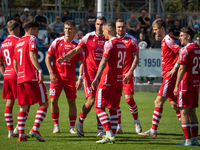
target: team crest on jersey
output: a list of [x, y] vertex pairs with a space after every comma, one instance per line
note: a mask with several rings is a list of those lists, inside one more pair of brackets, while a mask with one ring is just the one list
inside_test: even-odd
[[125, 41], [124, 39], [124, 43], [128, 43], [128, 42], [127, 38]]
[[31, 48], [36, 48], [36, 46], [37, 45], [33, 44], [32, 43]]
[[95, 39], [93, 39], [93, 42], [95, 42]]

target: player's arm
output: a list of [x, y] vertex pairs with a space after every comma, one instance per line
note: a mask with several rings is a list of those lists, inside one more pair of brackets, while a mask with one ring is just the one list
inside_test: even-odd
[[180, 65], [177, 76], [177, 78], [174, 90], [173, 92], [175, 96], [178, 96], [178, 91], [179, 85], [183, 77], [185, 71], [186, 65]]
[[73, 57], [83, 49], [82, 47], [78, 46], [76, 47], [65, 55], [66, 56], [61, 56], [61, 57], [57, 59], [57, 63], [60, 64], [65, 60], [66, 60]]
[[36, 51], [30, 51], [29, 53], [30, 59], [35, 68], [38, 70], [39, 74], [39, 83], [42, 83], [44, 79], [43, 75], [42, 70], [38, 61], [37, 54], [36, 56]]
[[137, 66], [137, 65], [139, 61], [139, 53], [137, 52], [135, 52], [131, 55], [133, 55], [133, 61], [130, 69], [129, 72], [124, 75], [124, 79], [123, 82], [125, 83], [129, 83], [130, 80], [133, 73], [133, 72]]
[[17, 62], [15, 58], [13, 61], [13, 66], [15, 70], [16, 74], [18, 74]]
[[99, 65], [98, 70], [96, 76], [91, 85], [91, 86], [94, 90], [94, 86], [98, 84], [98, 80], [100, 77], [104, 69], [109, 58], [105, 57], [103, 57]]
[[51, 60], [52, 56], [48, 54], [47, 53], [45, 60], [46, 65], [50, 75], [50, 79], [53, 84], [56, 84], [57, 82], [57, 77], [53, 72], [51, 65]]
[[79, 61], [79, 77], [77, 82], [76, 83], [76, 89], [78, 90], [82, 87], [83, 77], [83, 61]]
[[5, 69], [3, 61], [3, 59], [0, 59], [0, 71], [3, 76], [4, 76]]
[[180, 55], [179, 54], [181, 49], [179, 49], [177, 53], [178, 54], [178, 58], [175, 65], [171, 70], [166, 73], [168, 77], [169, 76], [173, 76], [176, 71], [178, 70], [179, 66]]

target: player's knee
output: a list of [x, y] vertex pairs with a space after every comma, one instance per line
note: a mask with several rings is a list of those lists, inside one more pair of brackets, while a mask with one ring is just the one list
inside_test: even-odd
[[69, 106], [75, 106], [75, 99], [68, 99], [68, 102]]
[[47, 108], [49, 107], [49, 103], [47, 102], [43, 102], [45, 103], [41, 103], [40, 106], [45, 106], [43, 107]]
[[51, 105], [58, 105], [58, 99], [54, 98], [51, 98]]

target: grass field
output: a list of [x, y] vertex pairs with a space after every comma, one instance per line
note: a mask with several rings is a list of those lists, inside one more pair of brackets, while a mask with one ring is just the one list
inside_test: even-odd
[[[53, 129], [53, 122], [51, 116], [50, 109], [48, 109], [47, 115], [45, 119], [40, 128], [41, 135], [45, 138], [46, 142], [38, 142], [35, 138], [31, 138], [26, 142], [18, 142], [17, 138], [7, 139], [8, 132], [4, 117], [5, 100], [0, 99], [0, 142], [0, 150], [27, 150], [31, 149], [38, 150], [48, 149], [49, 150], [64, 149], [91, 150], [95, 149], [100, 150], [106, 149], [113, 150], [119, 149], [128, 150], [128, 149], [141, 150], [150, 149], [148, 150], [160, 149], [164, 149], [175, 150], [179, 149], [184, 150], [199, 150], [200, 146], [195, 146], [191, 147], [179, 146], [175, 144], [183, 141], [183, 133], [180, 122], [178, 120], [175, 113], [172, 109], [169, 102], [166, 102], [164, 108], [163, 112], [163, 116], [160, 122], [158, 129], [158, 134], [157, 138], [149, 137], [144, 137], [138, 136], [135, 132], [135, 127], [133, 121], [132, 115], [130, 114], [128, 106], [125, 100], [124, 96], [122, 96], [121, 106], [122, 116], [122, 126], [124, 133], [120, 135], [116, 135], [116, 143], [112, 144], [96, 145], [96, 139], [97, 141], [96, 134], [97, 129], [96, 126], [96, 119], [94, 109], [92, 109], [85, 120], [84, 125], [85, 137], [81, 138], [76, 135], [69, 134], [68, 105], [65, 96], [63, 92], [62, 93], [59, 101], [60, 111], [60, 125], [61, 133], [55, 134], [52, 133]], [[149, 129], [150, 130], [152, 117], [154, 109], [154, 101], [158, 93], [144, 92], [135, 92], [135, 101], [137, 102], [139, 114], [139, 118], [144, 132]], [[38, 104], [31, 107], [30, 112], [28, 118], [26, 122], [25, 133], [28, 134], [33, 125], [36, 112], [38, 108]], [[78, 97], [76, 102], [77, 106], [77, 114], [79, 114], [82, 106], [85, 101], [84, 94], [83, 90], [77, 92]], [[13, 111], [14, 126], [15, 124], [16, 126], [19, 107], [16, 102]], [[197, 115], [200, 120], [200, 110], [198, 107], [197, 111]], [[0, 93], [2, 93], [1, 89]]]

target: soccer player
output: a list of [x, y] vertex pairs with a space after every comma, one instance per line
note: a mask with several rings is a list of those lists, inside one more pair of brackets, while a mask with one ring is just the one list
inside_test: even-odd
[[[181, 28], [179, 38], [182, 45], [186, 46], [182, 48], [180, 52], [180, 58], [179, 65], [180, 65], [177, 76], [176, 84], [174, 90], [174, 95], [179, 97], [178, 98], [178, 107], [180, 107], [182, 128], [184, 133], [185, 139], [182, 143], [178, 143], [178, 145], [192, 146], [197, 146], [199, 145], [198, 138], [198, 120], [196, 114], [196, 108], [198, 108], [199, 87], [200, 81], [199, 83], [200, 69], [200, 50], [199, 46], [191, 42], [194, 37], [194, 33], [192, 29], [188, 27], [189, 28]], [[190, 128], [192, 132], [192, 142], [190, 139]]]
[[[136, 133], [138, 133], [142, 132], [142, 128], [140, 124], [140, 122], [138, 118], [138, 110], [137, 105], [134, 100], [133, 96], [134, 92], [134, 71], [139, 61], [139, 50], [137, 45], [137, 41], [134, 37], [130, 35], [125, 33], [126, 29], [124, 20], [122, 19], [118, 19], [116, 22], [116, 27], [117, 37], [123, 41], [126, 46], [127, 49], [125, 61], [125, 67], [123, 72], [124, 76], [123, 90], [125, 95], [126, 102], [128, 103], [130, 111], [133, 116], [135, 125]], [[121, 111], [119, 107], [117, 110], [119, 119], [119, 123], [118, 124], [116, 133], [118, 134], [123, 133], [121, 126]]]
[[[69, 52], [64, 56], [62, 56], [57, 60], [58, 64], [60, 64], [65, 60], [71, 58], [84, 49], [85, 53], [84, 66], [83, 68], [84, 72], [83, 76], [84, 78], [84, 86], [85, 96], [87, 100], [85, 104], [82, 107], [82, 109], [79, 115], [79, 120], [76, 126], [77, 128], [77, 133], [80, 137], [84, 137], [83, 124], [84, 120], [94, 104], [95, 100], [96, 88], [92, 89], [91, 84], [94, 79], [96, 75], [99, 64], [102, 58], [103, 52], [103, 47], [105, 42], [105, 38], [103, 34], [102, 27], [106, 20], [103, 16], [99, 16], [96, 21], [95, 25], [96, 29], [96, 31], [88, 33], [83, 37], [78, 46]], [[103, 131], [103, 127], [100, 122], [98, 118], [97, 119], [97, 126], [98, 130], [97, 133], [97, 137], [101, 137], [106, 134]]]
[[167, 34], [166, 30], [166, 26], [164, 21], [160, 19], [156, 19], [152, 25], [153, 29], [153, 31], [158, 37], [158, 38], [162, 39], [161, 44], [162, 44], [161, 48], [162, 68], [162, 75], [163, 81], [159, 90], [158, 96], [157, 97], [155, 101], [155, 105], [152, 122], [152, 126], [151, 129], [143, 133], [138, 133], [139, 135], [144, 136], [150, 136], [157, 137], [157, 130], [159, 123], [160, 120], [162, 116], [163, 106], [168, 97], [172, 107], [175, 111], [180, 121], [180, 110], [177, 106], [177, 99], [174, 95], [173, 92], [173, 88], [174, 90], [177, 75], [178, 61], [178, 57], [179, 51], [181, 47], [175, 43], [174, 39], [169, 35]]
[[[115, 142], [115, 135], [117, 127], [118, 121], [118, 117], [116, 108], [119, 107], [120, 100], [122, 95], [123, 81], [123, 76], [124, 62], [126, 55], [127, 52], [125, 44], [118, 38], [116, 36], [116, 28], [115, 23], [111, 22], [107, 22], [107, 23], [103, 25], [103, 35], [104, 33], [106, 39], [110, 39], [105, 43], [103, 53], [103, 57], [101, 61], [95, 78], [92, 83], [92, 87], [93, 89], [95, 85], [97, 85], [100, 77], [101, 75], [101, 78], [98, 87], [95, 100], [95, 111], [101, 122], [103, 126], [106, 131], [106, 135], [103, 138], [103, 139], [96, 142], [98, 144], [111, 143]], [[105, 108], [109, 108], [110, 119], [109, 117], [105, 110]]]
[[[9, 35], [4, 41], [1, 46], [0, 55], [0, 70], [3, 76], [4, 76], [3, 91], [3, 96], [2, 94], [3, 99], [7, 99], [5, 108], [5, 112], [4, 114], [8, 129], [9, 132], [8, 137], [9, 138], [16, 137], [16, 135], [14, 133], [12, 112], [15, 100], [17, 97], [17, 75], [14, 69], [13, 65], [13, 61], [14, 49], [16, 44], [19, 39], [18, 36], [19, 38], [20, 25], [17, 21], [11, 20], [7, 23], [7, 26], [9, 34]], [[4, 65], [5, 63], [6, 68], [5, 70]]]
[[30, 135], [35, 137], [36, 138], [40, 141], [45, 141], [38, 130], [46, 115], [47, 110], [48, 106], [48, 101], [46, 89], [44, 84], [43, 83], [43, 79], [44, 79], [43, 75], [42, 70], [38, 61], [38, 49], [36, 37], [37, 37], [39, 25], [36, 21], [32, 20], [28, 20], [24, 22], [23, 27], [25, 31], [25, 35], [20, 39], [18, 41], [15, 48], [14, 60], [13, 65], [14, 63], [14, 68], [17, 74], [17, 93], [21, 93], [17, 95], [18, 101], [18, 105], [20, 105], [20, 110], [18, 114], [18, 124], [19, 136], [18, 141], [27, 141], [27, 137], [26, 139], [24, 132], [25, 124], [27, 113], [26, 113], [30, 105], [32, 105], [38, 102], [40, 106], [36, 114], [35, 122], [33, 127], [30, 131], [29, 133]]
[[[58, 65], [56, 61], [59, 57], [64, 55], [66, 54], [78, 45], [79, 41], [74, 38], [74, 33], [76, 30], [75, 22], [72, 20], [67, 20], [64, 24], [64, 29], [65, 35], [61, 37], [55, 39], [49, 48], [45, 60], [48, 71], [49, 71], [51, 83], [50, 84], [49, 94], [51, 99], [51, 112], [52, 118], [54, 122], [54, 128], [53, 133], [57, 133], [60, 132], [59, 123], [59, 114], [58, 99], [62, 90], [63, 86], [64, 87], [65, 93], [68, 101], [69, 107], [70, 132], [70, 133], [75, 134], [77, 133], [75, 128], [74, 127], [76, 119], [77, 111], [75, 101], [76, 97], [76, 89], [80, 89], [82, 85], [83, 79], [82, 73], [83, 71], [83, 54], [82, 52], [76, 55], [72, 58], [64, 61], [61, 65]], [[78, 59], [79, 63], [79, 78], [76, 85], [76, 83], [75, 66]], [[53, 67], [51, 67], [51, 59], [53, 56]]]

